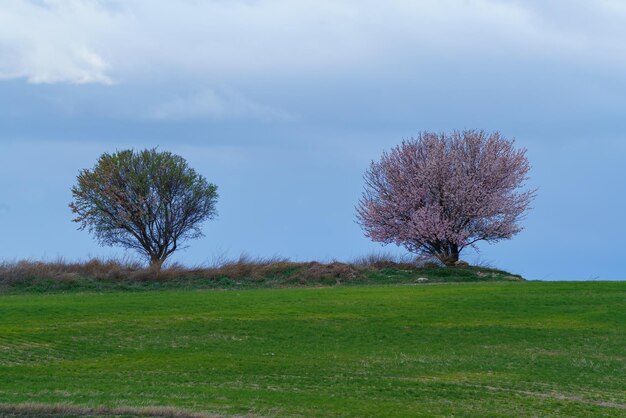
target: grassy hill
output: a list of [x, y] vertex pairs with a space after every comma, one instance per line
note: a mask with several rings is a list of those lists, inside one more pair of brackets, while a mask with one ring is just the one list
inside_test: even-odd
[[496, 269], [470, 266], [454, 268], [442, 268], [431, 263], [419, 264], [376, 257], [369, 257], [350, 263], [293, 262], [281, 259], [255, 259], [243, 258], [212, 267], [189, 268], [178, 265], [173, 265], [156, 274], [139, 263], [96, 259], [81, 263], [55, 262], [50, 263], [25, 261], [13, 263], [0, 263], [0, 293], [102, 291], [130, 291], [192, 289], [236, 289], [360, 285], [369, 284], [393, 284], [423, 282], [429, 283], [495, 281], [518, 281], [523, 280], [520, 276]]
[[549, 283], [512, 282], [273, 289], [217, 291], [179, 290], [171, 291], [44, 294], [13, 294], [0, 296], [0, 416], [41, 416], [45, 411], [72, 416], [132, 415], [189, 416], [219, 415], [288, 416], [626, 416], [626, 282]]

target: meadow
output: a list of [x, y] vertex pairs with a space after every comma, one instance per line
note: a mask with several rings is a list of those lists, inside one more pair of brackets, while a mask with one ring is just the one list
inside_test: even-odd
[[268, 289], [118, 291], [41, 293], [16, 291], [0, 294], [0, 416], [41, 416], [46, 412], [71, 416], [136, 415], [191, 416], [626, 416], [626, 282], [504, 282], [338, 286]]

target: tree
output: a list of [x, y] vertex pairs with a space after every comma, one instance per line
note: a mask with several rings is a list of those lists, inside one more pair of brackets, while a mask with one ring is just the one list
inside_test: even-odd
[[168, 152], [158, 152], [154, 149], [140, 151], [128, 150], [102, 155], [93, 169], [82, 170], [77, 178], [77, 183], [72, 189], [73, 200], [69, 205], [76, 217], [73, 221], [80, 224], [79, 230], [86, 229], [95, 236], [101, 245], [119, 245], [125, 248], [136, 250], [147, 257], [152, 268], [159, 272], [164, 261], [186, 241], [203, 236], [200, 226], [203, 221], [213, 218], [216, 214], [217, 188], [189, 166], [183, 158]]
[[364, 176], [365, 188], [357, 207], [357, 219], [368, 237], [377, 242], [401, 244], [410, 252], [435, 256], [446, 266], [455, 265], [463, 249], [480, 241], [494, 242], [510, 238], [521, 230], [519, 223], [535, 194], [535, 190], [522, 190], [530, 167], [524, 149], [515, 150], [514, 141], [505, 139], [497, 132], [492, 133], [470, 130], [461, 132], [455, 131], [450, 134], [426, 132], [420, 133], [416, 139], [406, 140], [382, 156], [379, 162], [373, 161]]

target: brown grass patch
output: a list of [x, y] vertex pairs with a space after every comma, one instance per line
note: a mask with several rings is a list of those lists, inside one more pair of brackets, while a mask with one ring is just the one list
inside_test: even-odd
[[88, 407], [65, 404], [55, 404], [51, 405], [45, 404], [25, 403], [27, 404], [14, 404], [4, 405], [0, 404], [0, 416], [5, 417], [85, 417], [126, 417], [130, 416], [137, 417], [181, 418], [212, 418], [219, 417], [219, 415], [200, 413], [172, 407], [144, 407], [140, 408], [130, 407]]
[[[176, 263], [166, 264], [158, 274], [141, 262], [134, 259], [92, 259], [82, 262], [69, 262], [63, 259], [49, 262], [26, 260], [11, 262], [0, 262], [0, 289], [22, 288], [31, 288], [37, 291], [77, 289], [94, 290], [118, 287], [132, 289], [146, 288], [150, 286], [183, 287], [207, 287], [254, 286], [330, 285], [367, 280], [374, 274], [383, 271], [377, 277], [382, 277], [386, 274], [405, 274], [410, 273], [421, 274], [424, 268], [436, 271], [440, 269], [429, 265], [430, 259], [417, 259], [412, 256], [396, 256], [386, 253], [377, 253], [356, 259], [348, 263], [336, 261], [327, 263], [317, 262], [295, 262], [285, 258], [253, 258], [245, 255], [233, 260], [222, 260], [219, 264], [203, 266], [189, 267]], [[395, 270], [390, 273], [386, 269]]]
[[236, 260], [223, 262], [221, 265], [204, 267], [187, 267], [175, 263], [163, 268], [158, 274], [137, 261], [108, 259], [92, 259], [85, 262], [68, 262], [62, 259], [51, 262], [25, 260], [0, 263], [0, 282], [9, 283], [37, 279], [47, 279], [62, 282], [70, 282], [85, 279], [100, 279], [116, 281], [144, 281], [153, 280], [162, 281], [186, 279], [206, 279], [215, 280], [223, 278], [234, 280], [260, 280], [279, 278], [292, 282], [303, 282], [320, 280], [325, 278], [341, 280], [349, 280], [358, 276], [359, 268], [352, 264], [334, 262], [327, 264], [316, 262], [295, 262], [281, 258], [255, 259], [243, 256]]

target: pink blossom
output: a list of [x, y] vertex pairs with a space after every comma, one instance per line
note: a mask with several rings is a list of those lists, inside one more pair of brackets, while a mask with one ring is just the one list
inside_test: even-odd
[[530, 167], [524, 149], [514, 149], [514, 141], [505, 139], [497, 132], [489, 134], [483, 131], [470, 130], [461, 132], [455, 131], [450, 134], [425, 132], [419, 134], [417, 139], [406, 140], [382, 156], [379, 162], [372, 162], [364, 177], [365, 189], [357, 207], [357, 217], [367, 236], [377, 242], [401, 244], [411, 252], [432, 254], [448, 266], [458, 261], [461, 250], [482, 240], [492, 242], [510, 238], [521, 230], [519, 223], [535, 194], [535, 190], [522, 190]]

